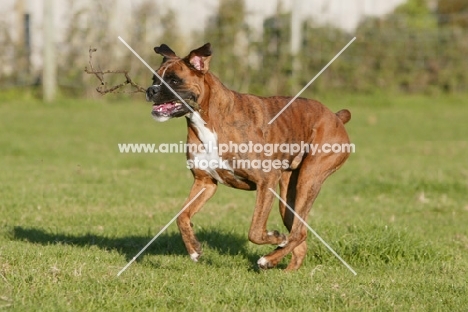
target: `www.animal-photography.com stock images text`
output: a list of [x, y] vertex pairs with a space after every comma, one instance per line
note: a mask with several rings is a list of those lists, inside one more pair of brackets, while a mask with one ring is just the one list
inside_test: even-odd
[[0, 25], [0, 310], [11, 311], [468, 311], [468, 2], [464, 0], [172, 0], [107, 1], [3, 0]]

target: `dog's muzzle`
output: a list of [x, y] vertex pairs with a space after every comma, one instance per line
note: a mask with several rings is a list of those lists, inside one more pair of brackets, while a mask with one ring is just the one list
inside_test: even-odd
[[161, 90], [161, 85], [151, 85], [146, 91], [146, 101], [151, 102], [155, 102], [154, 97], [156, 97]]

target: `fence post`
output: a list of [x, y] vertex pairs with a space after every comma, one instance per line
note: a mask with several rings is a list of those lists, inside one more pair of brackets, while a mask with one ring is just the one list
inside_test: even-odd
[[44, 0], [43, 17], [43, 84], [43, 100], [47, 102], [53, 101], [55, 97], [57, 81], [56, 80], [56, 69], [57, 65], [56, 61], [54, 27], [54, 0]]

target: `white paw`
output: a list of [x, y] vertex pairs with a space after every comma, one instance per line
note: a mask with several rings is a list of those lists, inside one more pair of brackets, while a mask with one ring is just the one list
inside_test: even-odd
[[285, 240], [278, 245], [278, 247], [284, 247], [288, 244], [288, 240], [287, 239]]
[[195, 252], [191, 254], [190, 253], [190, 257], [194, 262], [198, 262], [198, 259], [200, 256], [201, 255], [196, 252]]
[[265, 257], [261, 257], [257, 262], [258, 266], [264, 268], [262, 267], [267, 267], [268, 263], [269, 263], [267, 259]]

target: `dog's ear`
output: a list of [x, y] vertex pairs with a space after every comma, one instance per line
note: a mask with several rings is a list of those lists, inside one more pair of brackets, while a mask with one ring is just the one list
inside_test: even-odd
[[211, 58], [212, 52], [210, 43], [206, 43], [205, 45], [196, 49], [191, 51], [189, 55], [185, 58], [186, 61], [197, 70], [203, 73], [204, 73], [208, 72], [209, 68], [209, 63]]
[[163, 62], [167, 62], [166, 61], [171, 58], [176, 58], [177, 56], [173, 50], [168, 46], [166, 44], [162, 44], [162, 45], [158, 47], [154, 47], [154, 51], [158, 54], [162, 55], [164, 58], [163, 57]]

